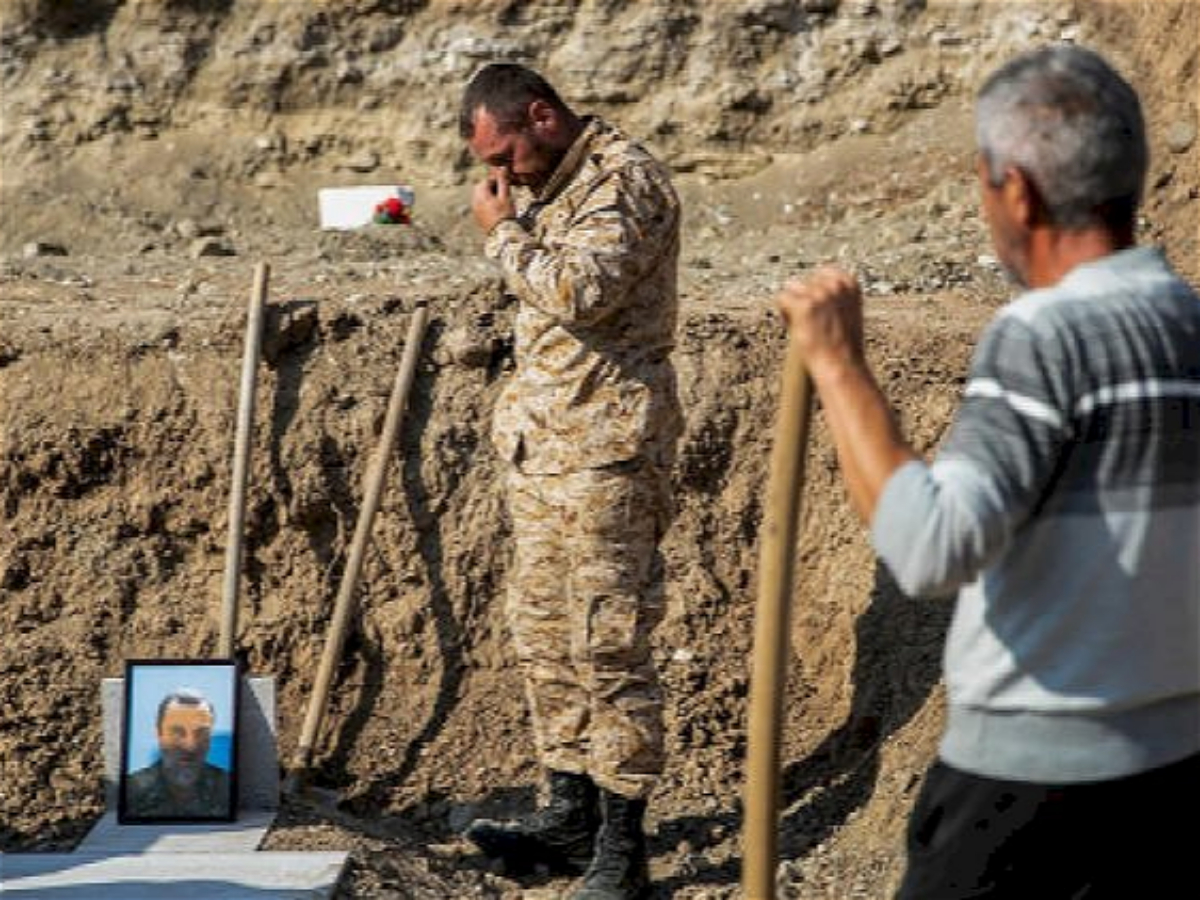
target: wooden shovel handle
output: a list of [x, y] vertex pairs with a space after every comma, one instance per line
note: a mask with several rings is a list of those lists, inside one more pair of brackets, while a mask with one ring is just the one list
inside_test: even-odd
[[428, 308], [422, 303], [414, 312], [400, 365], [389, 402], [384, 424], [370, 472], [331, 622], [330, 631], [319, 666], [312, 695], [294, 759], [293, 782], [301, 780], [310, 765], [311, 757], [326, 706], [329, 692], [354, 607], [354, 598], [375, 514], [380, 503], [388, 466], [415, 373], [418, 357], [428, 318]]
[[802, 355], [793, 341], [789, 341], [782, 373], [780, 406], [770, 461], [767, 501], [760, 540], [759, 591], [756, 609], [750, 700], [743, 848], [743, 890], [746, 900], [773, 900], [776, 896], [776, 870], [778, 843], [780, 749], [790, 630], [790, 609], [794, 578], [794, 552], [798, 531], [812, 408], [812, 388]]
[[229, 659], [233, 657], [238, 622], [240, 577], [244, 540], [243, 530], [245, 515], [247, 486], [255, 409], [257, 372], [261, 349], [268, 281], [270, 269], [266, 261], [256, 264], [252, 293], [249, 304], [241, 377], [239, 406], [236, 429], [232, 484], [229, 507], [229, 530], [223, 583], [222, 606], [217, 658]]

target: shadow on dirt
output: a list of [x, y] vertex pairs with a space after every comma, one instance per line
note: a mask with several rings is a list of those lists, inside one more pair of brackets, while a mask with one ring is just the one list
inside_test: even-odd
[[25, 831], [0, 823], [0, 853], [67, 853], [72, 851], [101, 818], [101, 811], [94, 814], [77, 816], [52, 823], [32, 831]]
[[[276, 373], [277, 382], [270, 411], [270, 434], [268, 442], [270, 481], [275, 490], [263, 505], [270, 515], [257, 514], [254, 518], [263, 528], [253, 535], [253, 546], [265, 546], [280, 528], [280, 516], [294, 506], [295, 492], [288, 463], [281, 457], [284, 441], [299, 413], [306, 366], [320, 345], [316, 333], [317, 310], [315, 301], [291, 300], [268, 305], [262, 352], [263, 359]], [[326, 515], [323, 521], [308, 521], [305, 528], [313, 553], [325, 569], [329, 569], [336, 530], [336, 518]], [[345, 519], [352, 514], [348, 502], [349, 488], [343, 473], [345, 467], [325, 465], [321, 467], [327, 478], [337, 478], [337, 483], [329, 483], [327, 494], [341, 519]], [[248, 552], [244, 562], [252, 596], [260, 594], [266, 573], [264, 567], [254, 552]], [[330, 450], [322, 443], [321, 454], [325, 457]]]
[[105, 32], [121, 5], [120, 0], [41, 0], [4, 10], [12, 18], [4, 24], [13, 31], [21, 26], [29, 27], [41, 38], [67, 40]]
[[[856, 623], [856, 654], [853, 677], [854, 693], [848, 718], [806, 757], [786, 764], [781, 775], [782, 810], [779, 850], [780, 860], [798, 860], [823, 843], [870, 799], [880, 768], [880, 753], [886, 741], [899, 730], [921, 709], [940, 679], [942, 650], [953, 607], [953, 600], [919, 600], [904, 596], [884, 567], [877, 563], [870, 604]], [[690, 846], [692, 863], [682, 866], [679, 874], [657, 886], [656, 897], [667, 898], [684, 885], [736, 883], [741, 873], [737, 857], [718, 865], [703, 863], [704, 851], [715, 843], [712, 836], [740, 833], [743, 820], [739, 801], [734, 810], [710, 816], [684, 817], [661, 822], [651, 850], [655, 854], [670, 852], [685, 840]]]
[[870, 605], [856, 624], [856, 655], [853, 679], [855, 691], [848, 719], [804, 759], [786, 766], [781, 779], [785, 814], [782, 825], [781, 855], [788, 858], [800, 857], [828, 838], [854, 810], [864, 806], [873, 792], [883, 744], [919, 711], [940, 679], [942, 650], [954, 603], [951, 599], [920, 600], [904, 596], [884, 566], [877, 564]]
[[[349, 803], [352, 808], [362, 810], [383, 806], [393, 791], [410, 777], [420, 762], [423, 751], [443, 728], [460, 699], [465, 670], [464, 639], [443, 574], [444, 547], [435, 517], [429, 512], [433, 493], [422, 474], [419, 446], [433, 416], [434, 369], [419, 373], [410, 393], [401, 440], [403, 444], [400, 483], [409, 512], [418, 534], [417, 551], [429, 583], [429, 607], [435, 627], [439, 659], [442, 664], [433, 707], [426, 722], [409, 743], [398, 766], [365, 786]], [[387, 668], [379, 640], [371, 641], [361, 636], [362, 643], [358, 650], [366, 667], [364, 682], [366, 686], [349, 718], [334, 756], [334, 763], [339, 769], [348, 760], [377, 706]], [[425, 340], [435, 340], [431, 333]]]

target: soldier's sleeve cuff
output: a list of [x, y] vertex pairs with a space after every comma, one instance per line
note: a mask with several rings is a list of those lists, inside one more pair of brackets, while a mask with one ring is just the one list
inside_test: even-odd
[[503, 245], [510, 240], [523, 238], [527, 236], [525, 229], [513, 217], [501, 220], [495, 224], [487, 236], [484, 249], [487, 256], [493, 259], [498, 258]]

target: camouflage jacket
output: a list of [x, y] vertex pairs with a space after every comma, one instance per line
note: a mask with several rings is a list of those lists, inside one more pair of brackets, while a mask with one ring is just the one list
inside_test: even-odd
[[493, 422], [493, 439], [501, 455], [531, 474], [554, 474], [599, 467], [644, 456], [668, 462], [682, 426], [670, 353], [676, 328], [680, 208], [666, 169], [644, 149], [607, 123], [592, 117], [538, 195], [521, 192], [518, 218], [500, 222], [488, 236], [484, 252], [502, 268], [507, 287], [519, 300], [515, 344], [516, 372], [499, 399]]
[[180, 801], [171, 793], [162, 771], [162, 763], [158, 762], [130, 775], [125, 787], [126, 813], [129, 817], [156, 819], [189, 818], [223, 818], [231, 813], [232, 796], [229, 773], [218, 767], [205, 763], [192, 795]]

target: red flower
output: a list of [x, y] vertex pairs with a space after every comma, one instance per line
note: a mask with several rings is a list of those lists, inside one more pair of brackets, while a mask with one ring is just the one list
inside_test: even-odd
[[389, 197], [377, 204], [374, 209], [374, 219], [377, 223], [388, 224], [409, 224], [411, 220], [408, 210], [403, 201], [396, 197]]

